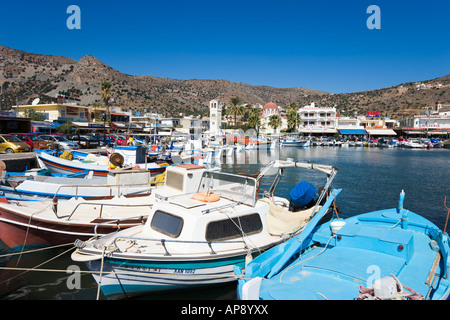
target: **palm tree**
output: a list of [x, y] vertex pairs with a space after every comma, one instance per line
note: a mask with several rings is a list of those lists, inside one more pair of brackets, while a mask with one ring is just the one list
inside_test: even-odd
[[106, 107], [107, 113], [108, 124], [110, 125], [110, 109], [109, 111], [110, 105], [110, 100], [111, 96], [110, 92], [111, 84], [110, 82], [103, 82], [101, 85], [101, 97]]
[[248, 119], [248, 125], [256, 130], [257, 134], [258, 137], [259, 135], [259, 129], [261, 125], [261, 120], [260, 116], [261, 112], [261, 109], [257, 108], [251, 108], [250, 113]]
[[291, 132], [294, 127], [295, 129], [296, 132], [298, 126], [299, 126], [301, 120], [300, 116], [298, 112], [298, 107], [296, 103], [295, 102], [291, 102], [289, 106], [287, 106], [287, 120], [288, 128]]
[[233, 97], [235, 98], [231, 98], [230, 103], [232, 104], [227, 106], [227, 113], [229, 114], [233, 114], [234, 116], [234, 124], [236, 127], [237, 121], [237, 116], [238, 114], [241, 115], [244, 113], [244, 108], [241, 106], [242, 102], [238, 97]]
[[278, 115], [274, 114], [269, 117], [269, 120], [268, 125], [272, 127], [274, 129], [274, 133], [276, 133], [276, 129], [281, 125], [281, 117]]

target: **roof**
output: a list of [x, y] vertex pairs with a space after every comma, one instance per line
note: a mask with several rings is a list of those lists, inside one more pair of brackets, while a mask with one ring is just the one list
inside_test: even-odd
[[271, 109], [278, 109], [278, 107], [275, 103], [271, 102], [270, 102], [266, 104], [265, 104], [263, 108], [266, 109], [270, 108]]

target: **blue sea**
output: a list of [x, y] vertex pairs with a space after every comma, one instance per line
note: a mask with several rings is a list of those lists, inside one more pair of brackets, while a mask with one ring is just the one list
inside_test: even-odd
[[[396, 207], [401, 190], [406, 192], [404, 208], [421, 215], [435, 223], [439, 228], [444, 229], [448, 211], [444, 206], [444, 197], [448, 197], [447, 204], [450, 208], [450, 149], [424, 149], [340, 147], [315, 147], [305, 148], [285, 147], [269, 151], [262, 156], [255, 150], [242, 152], [234, 157], [225, 158], [217, 164], [224, 171], [238, 173], [258, 173], [268, 161], [276, 159], [286, 160], [288, 157], [294, 160], [336, 166], [339, 170], [332, 187], [343, 189], [337, 200], [341, 210], [340, 216], [347, 217], [375, 210]], [[68, 248], [50, 250], [19, 256], [0, 258], [1, 265], [11, 267], [32, 268], [45, 261], [55, 258], [39, 268], [48, 271], [31, 271], [24, 274], [20, 271], [6, 270], [0, 271], [0, 298], [6, 300], [95, 300], [97, 296], [97, 285], [90, 274], [83, 274], [73, 290], [71, 274], [65, 271], [78, 268], [87, 270], [83, 263], [74, 263], [70, 258], [70, 252], [57, 257]], [[219, 300], [223, 299], [232, 300], [236, 298], [234, 283], [211, 288], [173, 293], [151, 294], [137, 298], [155, 300], [162, 299], [169, 300], [198, 299]], [[326, 179], [322, 176], [292, 168], [287, 168], [275, 195], [288, 197], [290, 190], [300, 181], [308, 181], [317, 186], [323, 185]], [[271, 183], [271, 177], [263, 180], [260, 192], [267, 191]]]

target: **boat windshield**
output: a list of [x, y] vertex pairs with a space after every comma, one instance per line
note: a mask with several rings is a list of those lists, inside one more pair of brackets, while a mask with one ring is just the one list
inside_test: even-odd
[[221, 197], [234, 201], [239, 202], [253, 206], [255, 205], [256, 199], [257, 182], [255, 178], [245, 176], [237, 175], [216, 171], [204, 171], [198, 192], [212, 192], [217, 194]]

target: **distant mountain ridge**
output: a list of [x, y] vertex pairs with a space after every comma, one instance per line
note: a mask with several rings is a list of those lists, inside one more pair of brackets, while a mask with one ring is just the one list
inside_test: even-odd
[[336, 106], [340, 112], [352, 113], [367, 110], [380, 110], [390, 115], [414, 112], [437, 100], [448, 100], [450, 96], [450, 75], [441, 78], [425, 81], [424, 83], [441, 84], [439, 88], [416, 90], [415, 83], [410, 83], [383, 89], [352, 93], [336, 94], [305, 88], [276, 88], [268, 86], [255, 86], [243, 83], [224, 80], [204, 80], [200, 79], [180, 80], [149, 76], [137, 76], [125, 74], [107, 65], [91, 55], [84, 56], [79, 61], [61, 56], [37, 54], [0, 46], [0, 85], [3, 84], [2, 109], [8, 109], [18, 101], [29, 104], [36, 97], [41, 98], [41, 103], [55, 101], [57, 95], [62, 92], [67, 92], [73, 89], [78, 93], [77, 102], [82, 105], [90, 105], [101, 102], [99, 91], [102, 82], [108, 81], [112, 84], [111, 91], [115, 105], [129, 110], [138, 111], [145, 109], [167, 115], [175, 115], [182, 112], [188, 114], [207, 114], [208, 102], [215, 97], [227, 102], [236, 95], [244, 102], [254, 104], [259, 103], [263, 105], [271, 101], [283, 106], [295, 101], [300, 107], [313, 102], [320, 106]]

